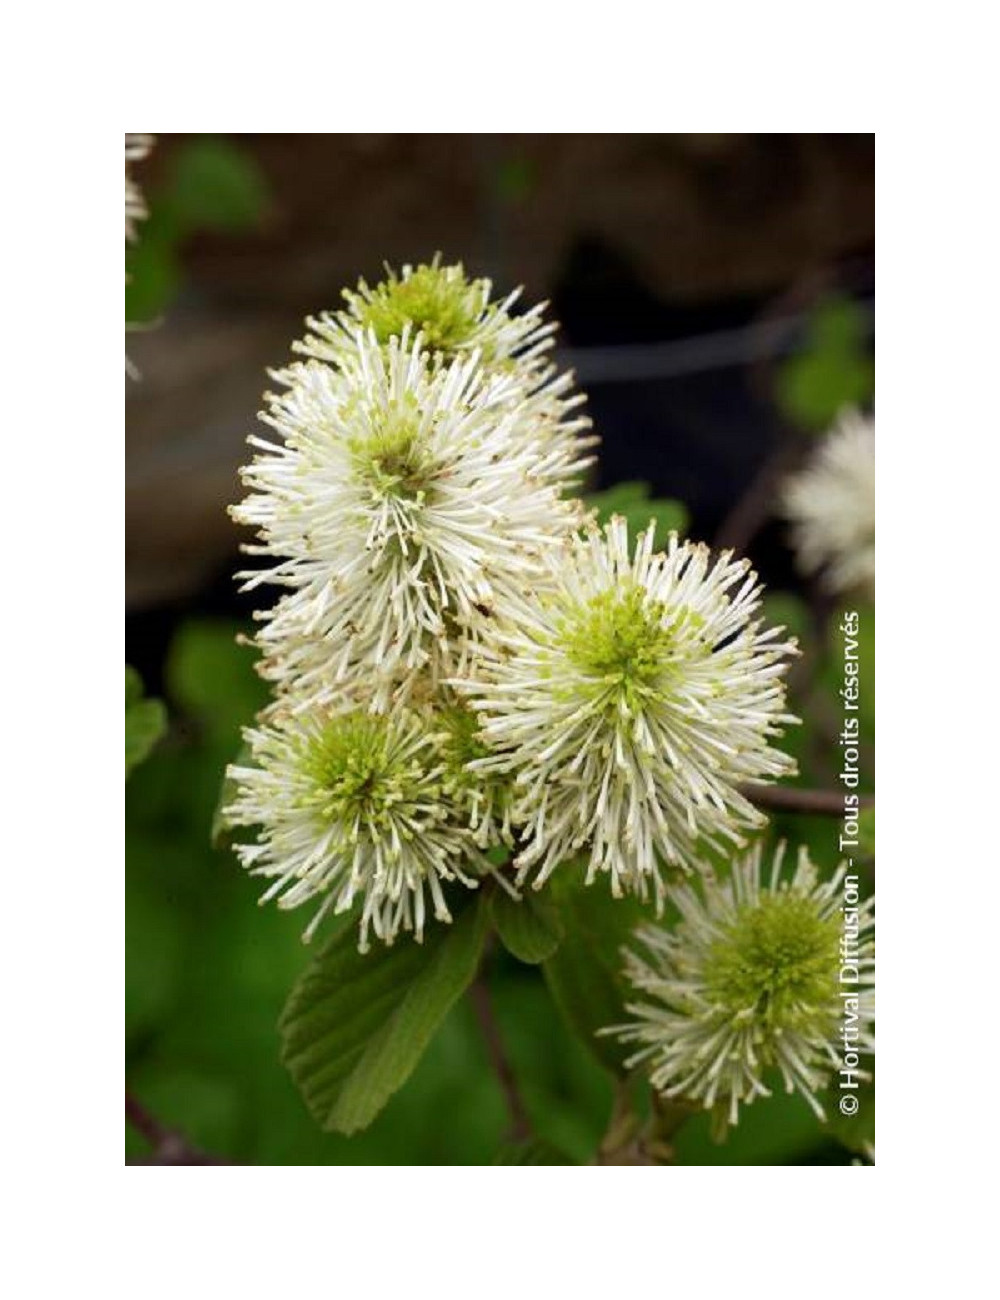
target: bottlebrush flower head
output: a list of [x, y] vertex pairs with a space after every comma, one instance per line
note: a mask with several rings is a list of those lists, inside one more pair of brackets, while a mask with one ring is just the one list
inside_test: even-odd
[[492, 284], [488, 278], [469, 279], [461, 263], [442, 266], [438, 256], [430, 264], [404, 265], [400, 273], [386, 266], [386, 278], [371, 288], [362, 278], [356, 291], [343, 290], [346, 308], [307, 319], [308, 336], [292, 346], [298, 351], [325, 361], [338, 362], [359, 332], [372, 335], [380, 345], [387, 345], [392, 338], [400, 339], [405, 331], [421, 333], [427, 350], [450, 361], [477, 352], [485, 366], [501, 365], [517, 356], [522, 365], [534, 362], [551, 347], [556, 325], [543, 320], [545, 304], [540, 304], [519, 315], [511, 310], [522, 293], [519, 288], [497, 303], [490, 300]]
[[484, 371], [475, 353], [444, 366], [432, 365], [424, 348], [405, 331], [383, 347], [372, 334], [359, 336], [338, 366], [301, 362], [273, 375], [285, 391], [268, 397], [263, 419], [280, 434], [280, 441], [250, 438], [258, 454], [242, 476], [251, 493], [232, 514], [258, 531], [259, 546], [246, 548], [276, 561], [268, 568], [244, 576], [248, 589], [269, 581], [290, 590], [262, 619], [258, 641], [265, 655], [264, 674], [327, 703], [354, 685], [373, 686], [376, 705], [400, 697], [421, 675], [460, 671], [505, 604], [543, 578], [543, 552], [581, 524], [581, 506], [560, 495], [564, 476], [586, 462], [577, 449], [538, 437], [537, 425], [517, 375]]
[[257, 827], [257, 841], [236, 845], [240, 861], [253, 874], [274, 879], [261, 901], [277, 898], [279, 907], [292, 908], [317, 899], [321, 906], [305, 932], [308, 939], [328, 912], [343, 912], [361, 898], [360, 947], [367, 950], [369, 930], [389, 944], [403, 928], [421, 940], [428, 910], [441, 921], [451, 920], [443, 885], [454, 880], [472, 888], [489, 865], [476, 848], [467, 794], [460, 778], [462, 760], [449, 727], [431, 710], [398, 708], [390, 716], [353, 708], [342, 712], [272, 713], [271, 719], [245, 733], [253, 763], [231, 765], [228, 773], [238, 790], [225, 815], [232, 826]]
[[[873, 1052], [873, 899], [845, 907], [844, 866], [822, 882], [803, 847], [792, 872], [783, 871], [783, 844], [776, 850], [766, 879], [762, 879], [762, 849], [759, 842], [721, 879], [706, 875], [697, 883], [674, 884], [668, 892], [681, 917], [675, 929], [647, 925], [637, 931], [635, 950], [626, 954], [625, 974], [635, 996], [627, 1008], [632, 1020], [607, 1032], [640, 1046], [628, 1065], [643, 1064], [654, 1086], [667, 1097], [691, 1101], [713, 1110], [721, 1122], [736, 1124], [740, 1105], [770, 1094], [764, 1075], [776, 1070], [789, 1092], [800, 1091], [820, 1118], [824, 1117], [818, 1094], [843, 1060], [845, 1050]], [[858, 979], [842, 985], [840, 971], [848, 964]], [[846, 1018], [844, 994], [857, 999]]]
[[478, 680], [459, 683], [480, 715], [482, 740], [495, 752], [479, 764], [483, 771], [506, 771], [515, 777], [512, 819], [521, 834], [518, 881], [534, 870], [538, 886], [563, 862], [583, 854], [588, 882], [607, 873], [614, 896], [628, 891], [662, 900], [665, 876], [671, 868], [694, 869], [705, 846], [743, 845], [743, 832], [765, 821], [738, 789], [741, 781], [774, 779], [794, 771], [793, 761], [769, 743], [787, 721], [783, 675], [794, 643], [781, 642], [781, 628], [765, 630], [757, 616], [762, 592], [747, 562], [725, 553], [713, 562], [707, 547], [670, 539], [665, 553], [653, 553], [653, 527], [640, 535], [632, 557], [625, 522], [616, 517], [603, 533], [593, 530], [547, 550], [548, 578], [538, 591], [523, 591], [510, 601]]

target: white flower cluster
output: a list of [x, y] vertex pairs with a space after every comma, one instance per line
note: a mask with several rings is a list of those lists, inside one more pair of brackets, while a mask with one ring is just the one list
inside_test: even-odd
[[549, 359], [553, 329], [537, 308], [515, 316], [514, 296], [493, 303], [490, 283], [434, 261], [346, 294], [346, 309], [311, 319], [296, 362], [277, 372], [262, 417], [273, 433], [249, 439], [256, 455], [242, 474], [249, 493], [232, 514], [257, 534], [251, 547], [264, 566], [242, 575], [246, 588], [278, 587], [279, 597], [258, 614], [261, 670], [274, 686], [274, 700], [248, 738], [252, 760], [230, 769], [238, 789], [227, 815], [258, 836], [237, 849], [245, 867], [273, 881], [267, 895], [290, 907], [317, 898], [321, 916], [360, 904], [362, 933], [390, 943], [401, 928], [421, 936], [427, 909], [447, 920], [446, 883], [474, 886], [491, 865], [485, 851], [507, 844], [517, 880], [540, 884], [563, 862], [583, 856], [588, 880], [606, 873], [612, 890], [664, 898], [667, 872], [697, 869], [704, 848], [738, 845], [761, 820], [739, 786], [788, 774], [794, 764], [771, 744], [787, 721], [782, 677], [793, 646], [760, 622], [760, 588], [747, 563], [671, 537], [665, 553], [654, 553], [652, 529], [631, 548], [621, 519], [600, 532], [574, 497], [592, 441], [569, 375], [558, 373]]

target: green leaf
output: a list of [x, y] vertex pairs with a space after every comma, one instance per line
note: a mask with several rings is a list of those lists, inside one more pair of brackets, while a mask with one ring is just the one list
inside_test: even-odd
[[523, 962], [535, 965], [553, 956], [565, 933], [557, 909], [548, 893], [542, 895], [530, 890], [525, 891], [520, 901], [516, 901], [502, 889], [497, 889], [491, 900], [492, 919], [500, 939], [511, 954]]
[[552, 890], [565, 926], [565, 935], [556, 953], [544, 963], [544, 973], [556, 1003], [571, 1026], [603, 1065], [617, 1073], [625, 1073], [624, 1061], [635, 1049], [610, 1036], [599, 1035], [597, 1031], [623, 1022], [629, 989], [622, 974], [622, 948], [630, 943], [636, 926], [652, 918], [652, 909], [631, 898], [613, 899], [606, 881], [602, 879], [587, 887], [579, 880], [580, 867], [567, 864], [554, 873]]
[[404, 936], [391, 948], [380, 944], [364, 956], [357, 951], [357, 915], [339, 918], [338, 928], [295, 986], [280, 1020], [283, 1059], [314, 1117], [324, 1129], [350, 1134], [366, 1127], [408, 1078], [446, 1014], [474, 978], [481, 957], [489, 916], [481, 896], [460, 899], [452, 924], [432, 923], [421, 945]]
[[170, 698], [200, 723], [212, 738], [224, 743], [231, 753], [238, 746], [241, 727], [251, 723], [255, 715], [267, 703], [268, 689], [255, 670], [255, 650], [237, 641], [240, 629], [237, 624], [219, 620], [191, 620], [183, 624], [172, 641], [166, 662], [166, 676]]
[[543, 1139], [534, 1138], [521, 1142], [507, 1143], [500, 1149], [492, 1162], [493, 1165], [569, 1165], [577, 1163], [555, 1146]]
[[808, 332], [810, 342], [815, 349], [830, 353], [851, 355], [856, 354], [866, 347], [867, 322], [864, 310], [853, 299], [839, 295], [830, 295], [822, 300], [814, 310]]
[[141, 679], [135, 670], [126, 665], [125, 702], [125, 771], [126, 779], [134, 767], [145, 759], [166, 730], [167, 722], [166, 711], [162, 701], [142, 698], [143, 689]]
[[599, 522], [603, 524], [615, 513], [622, 513], [638, 504], [648, 501], [651, 495], [651, 490], [648, 483], [641, 481], [624, 481], [602, 490], [589, 494], [585, 499], [587, 506], [597, 511]]
[[174, 160], [171, 186], [167, 196], [170, 209], [183, 229], [210, 229], [226, 231], [244, 231], [258, 225], [265, 211], [267, 199], [267, 187], [263, 176], [253, 156], [223, 138], [203, 137], [187, 143]]
[[686, 506], [680, 501], [668, 498], [652, 499], [650, 484], [638, 481], [626, 481], [587, 496], [584, 501], [588, 508], [596, 510], [598, 522], [604, 526], [614, 514], [621, 515], [627, 522], [630, 539], [648, 526], [651, 521], [656, 524], [656, 537], [662, 542], [669, 531], [684, 533], [690, 520]]
[[155, 321], [162, 315], [181, 287], [183, 277], [178, 252], [176, 223], [168, 212], [154, 205], [150, 219], [140, 224], [137, 243], [126, 250], [125, 321], [133, 325]]
[[809, 431], [821, 432], [826, 430], [844, 408], [865, 405], [874, 390], [874, 365], [865, 358], [818, 356], [797, 358], [794, 364], [788, 366], [779, 378], [779, 402], [791, 421]]
[[868, 337], [868, 324], [864, 309], [850, 298], [833, 295], [817, 304], [808, 326], [803, 350], [785, 362], [778, 373], [776, 395], [779, 405], [790, 420], [807, 431], [825, 431], [845, 407], [866, 405], [874, 390], [874, 367]]
[[126, 711], [133, 705], [140, 701], [144, 693], [144, 688], [139, 672], [126, 663], [125, 668], [125, 703]]

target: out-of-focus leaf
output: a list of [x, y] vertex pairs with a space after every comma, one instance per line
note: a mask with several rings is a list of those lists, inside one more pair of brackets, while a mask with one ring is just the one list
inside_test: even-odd
[[207, 620], [186, 622], [178, 632], [170, 648], [166, 668], [166, 676], [171, 697], [187, 712], [198, 719], [214, 737], [236, 748], [241, 727], [252, 722], [256, 713], [266, 704], [267, 690], [254, 669], [254, 650], [236, 642], [238, 627], [228, 622]]
[[140, 701], [144, 693], [144, 688], [139, 672], [126, 663], [125, 668], [125, 703], [126, 711], [133, 705]]
[[139, 226], [138, 242], [126, 249], [125, 321], [132, 325], [153, 322], [161, 316], [180, 288], [182, 276], [177, 247], [178, 229], [170, 214], [161, 207], [153, 206], [149, 219]]
[[819, 303], [812, 315], [809, 330], [810, 341], [816, 349], [828, 352], [854, 354], [866, 347], [867, 325], [864, 311], [854, 300], [840, 296], [830, 296]]
[[524, 891], [520, 901], [513, 900], [503, 889], [497, 889], [491, 900], [491, 910], [493, 922], [503, 944], [517, 959], [530, 964], [537, 964], [552, 956], [563, 938], [564, 930], [557, 908], [548, 894], [539, 894], [531, 890]]
[[487, 909], [480, 896], [459, 900], [450, 926], [432, 922], [421, 945], [404, 935], [390, 948], [378, 943], [367, 955], [357, 950], [357, 916], [341, 917], [336, 930], [296, 985], [281, 1017], [282, 1057], [313, 1115], [324, 1129], [350, 1134], [367, 1126], [412, 1072], [446, 1014], [474, 978], [480, 960], [488, 921]]
[[686, 506], [680, 501], [668, 498], [653, 499], [648, 483], [637, 481], [626, 481], [585, 497], [585, 505], [596, 511], [598, 523], [604, 525], [616, 514], [626, 519], [630, 540], [647, 528], [651, 521], [656, 524], [656, 539], [661, 545], [670, 531], [684, 533], [688, 527], [689, 517]]
[[160, 700], [142, 698], [143, 687], [138, 675], [132, 667], [126, 666], [125, 707], [125, 772], [126, 778], [136, 765], [145, 759], [165, 731], [167, 723], [166, 710]]
[[268, 186], [253, 156], [235, 143], [219, 137], [203, 136], [186, 141], [176, 149], [167, 183], [147, 193], [149, 217], [139, 224], [136, 242], [126, 249], [125, 321], [133, 325], [154, 322], [163, 316], [183, 285], [182, 250], [185, 240], [202, 229], [237, 233], [258, 228], [267, 210]]
[[234, 143], [218, 137], [202, 137], [190, 141], [175, 156], [167, 202], [184, 230], [207, 229], [233, 231], [252, 229], [260, 222], [266, 208], [267, 196], [266, 183], [254, 158]]
[[785, 361], [778, 374], [776, 395], [780, 407], [791, 422], [807, 431], [818, 432], [829, 427], [844, 407], [866, 405], [874, 391], [874, 366], [868, 341], [868, 326], [864, 310], [851, 299], [837, 296], [826, 299], [817, 306], [808, 325], [803, 351]]
[[624, 1061], [635, 1049], [610, 1036], [598, 1035], [599, 1030], [622, 1023], [626, 1016], [625, 1007], [629, 990], [622, 973], [622, 949], [631, 942], [636, 926], [651, 918], [651, 911], [632, 898], [613, 899], [603, 878], [588, 887], [582, 884], [579, 867], [568, 863], [554, 874], [551, 888], [565, 928], [565, 935], [555, 954], [544, 963], [544, 972], [555, 1001], [572, 1027], [603, 1065], [615, 1072], [624, 1072]]

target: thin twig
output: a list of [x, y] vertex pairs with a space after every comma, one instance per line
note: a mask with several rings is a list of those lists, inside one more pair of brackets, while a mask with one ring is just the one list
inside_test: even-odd
[[736, 502], [719, 527], [713, 542], [714, 550], [730, 549], [744, 554], [763, 525], [775, 512], [782, 481], [801, 457], [801, 440], [795, 441], [786, 431], [777, 447], [768, 456], [750, 481], [744, 493]]
[[510, 1119], [510, 1136], [513, 1141], [527, 1140], [532, 1134], [532, 1127], [494, 1015], [488, 984], [481, 971], [471, 986], [470, 993], [477, 1020], [486, 1046], [491, 1066], [501, 1086]]
[[126, 1092], [125, 1104], [126, 1120], [152, 1147], [152, 1156], [141, 1163], [172, 1165], [219, 1165], [228, 1163], [204, 1152], [193, 1145], [180, 1133], [167, 1127], [152, 1115], [130, 1094]]
[[[770, 811], [786, 811], [831, 816], [842, 816], [845, 808], [843, 793], [833, 790], [811, 789], [793, 787], [771, 786], [750, 783], [742, 786], [741, 791], [748, 800], [759, 808]], [[875, 795], [860, 795], [857, 805], [862, 808], [874, 807]]]

